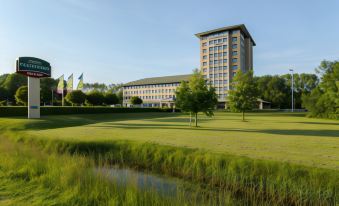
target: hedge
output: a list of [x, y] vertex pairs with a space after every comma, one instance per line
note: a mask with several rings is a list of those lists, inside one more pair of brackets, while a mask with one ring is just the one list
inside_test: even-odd
[[[78, 114], [85, 114], [108, 113], [127, 113], [150, 112], [171, 112], [174, 111], [170, 108], [124, 108], [102, 107], [78, 107], [80, 106], [75, 107], [67, 106], [63, 107], [59, 106], [45, 106], [41, 107], [41, 115], [55, 115]], [[27, 116], [27, 107], [23, 106], [0, 106], [0, 117], [19, 116]]]

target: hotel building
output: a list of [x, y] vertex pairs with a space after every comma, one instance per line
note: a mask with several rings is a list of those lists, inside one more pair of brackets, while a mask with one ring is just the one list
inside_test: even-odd
[[245, 26], [240, 25], [225, 27], [204, 32], [195, 35], [200, 39], [200, 66], [202, 73], [211, 85], [215, 87], [219, 102], [224, 103], [227, 99], [228, 93], [232, 79], [238, 71], [246, 72], [247, 71], [253, 69], [253, 47], [255, 43]]
[[[231, 89], [230, 84], [234, 76], [240, 70], [245, 72], [253, 68], [253, 47], [255, 43], [244, 24], [240, 25], [230, 26], [195, 34], [200, 40], [200, 68], [203, 75], [210, 84], [216, 88], [216, 92], [218, 96], [219, 107], [225, 107], [229, 89]], [[123, 95], [124, 99], [123, 104], [127, 107], [132, 96], [139, 96], [143, 101], [143, 106], [148, 107], [161, 107], [166, 106], [171, 107], [174, 105], [175, 95], [175, 91], [182, 81], [188, 81], [191, 75], [176, 75], [178, 76], [173, 76], [149, 78], [133, 81], [128, 83], [123, 86]]]

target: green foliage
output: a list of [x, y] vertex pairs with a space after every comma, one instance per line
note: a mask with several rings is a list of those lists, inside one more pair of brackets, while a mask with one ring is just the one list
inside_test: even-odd
[[26, 86], [21, 86], [21, 88], [20, 86], [16, 92], [15, 97], [15, 98], [18, 105], [25, 105], [25, 107], [28, 103], [28, 87]]
[[213, 116], [213, 111], [217, 103], [217, 96], [215, 92], [215, 88], [210, 85], [208, 86], [206, 83], [206, 81], [198, 70], [194, 70], [194, 71], [192, 76], [188, 83], [182, 82], [179, 88], [177, 88], [176, 94], [176, 98], [175, 105], [183, 111], [193, 113], [195, 116], [195, 126], [198, 127], [198, 120], [197, 116], [198, 112], [202, 112], [208, 116]]
[[321, 75], [321, 81], [319, 85], [314, 89], [310, 93], [303, 96], [303, 104], [309, 112], [309, 116], [314, 117], [331, 118], [335, 119], [339, 119], [339, 62], [337, 61], [331, 62], [327, 61], [323, 61], [316, 71]]
[[114, 93], [106, 93], [104, 96], [105, 99], [104, 102], [106, 105], [111, 105], [118, 104], [119, 102], [118, 96]]
[[[57, 88], [58, 80], [56, 80], [52, 78], [44, 78], [40, 79], [40, 89], [41, 87], [40, 94], [42, 104], [51, 104], [52, 102], [52, 96], [52, 92]], [[53, 95], [54, 96], [54, 100], [53, 101], [55, 101], [55, 95]]]
[[98, 90], [94, 90], [92, 91], [87, 94], [86, 101], [86, 105], [95, 106], [99, 106], [104, 104], [105, 98], [102, 92], [96, 91]]
[[[289, 73], [284, 75], [273, 75], [275, 76], [267, 75], [258, 77], [254, 77], [258, 87], [258, 92], [259, 98], [263, 99], [263, 100], [271, 102], [271, 108], [277, 108], [282, 109], [291, 108], [291, 76]], [[295, 73], [293, 77], [294, 77], [294, 96], [295, 108], [302, 108], [301, 101], [301, 96], [310, 93], [312, 89], [316, 87], [318, 83], [318, 79], [317, 75], [313, 74], [309, 74], [303, 73], [299, 74]]]
[[0, 87], [1, 87], [3, 83], [6, 79], [9, 74], [3, 74], [1, 75], [0, 76]]
[[255, 107], [257, 100], [258, 92], [256, 84], [253, 77], [253, 71], [251, 70], [245, 73], [244, 73], [240, 71], [238, 72], [237, 73], [233, 80], [232, 85], [232, 90], [230, 90], [229, 95], [229, 102], [231, 110], [237, 112], [242, 112], [242, 118], [243, 122], [245, 119], [244, 115], [246, 111], [250, 111], [251, 110]]
[[2, 86], [7, 92], [7, 97], [9, 100], [10, 101], [14, 101], [15, 99], [15, 94], [17, 90], [19, 87], [27, 85], [27, 77], [20, 74], [14, 73], [13, 74], [9, 74], [6, 79], [2, 84]]
[[0, 86], [0, 101], [6, 100], [8, 95], [7, 94], [7, 90], [4, 88]]
[[132, 98], [131, 96], [130, 103], [134, 105], [139, 105], [143, 103], [142, 99], [137, 96], [133, 96]]
[[123, 90], [119, 90], [121, 91], [118, 91], [117, 95], [119, 102], [117, 103], [122, 104], [123, 104]]
[[74, 105], [81, 105], [85, 102], [86, 98], [86, 94], [85, 94], [80, 90], [74, 90], [74, 91], [67, 93], [66, 97], [65, 98], [66, 100]]

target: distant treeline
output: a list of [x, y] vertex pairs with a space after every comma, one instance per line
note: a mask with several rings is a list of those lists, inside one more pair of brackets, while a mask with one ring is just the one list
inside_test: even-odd
[[[9, 105], [17, 106], [24, 105], [25, 103], [16, 99], [16, 94], [19, 88], [27, 85], [27, 77], [16, 73], [6, 74], [0, 75], [0, 105], [4, 106]], [[56, 90], [58, 83], [58, 79], [48, 78], [42, 78], [40, 84], [41, 90], [40, 94], [41, 98], [41, 105], [51, 105], [53, 101], [53, 105], [61, 105], [62, 98], [61, 94], [57, 94]], [[94, 96], [100, 93], [105, 96], [107, 94], [116, 94], [118, 103], [122, 102], [122, 84], [111, 84], [107, 85], [98, 83], [89, 84], [91, 83], [84, 83], [84, 91], [88, 94], [93, 94]], [[64, 93], [65, 97], [68, 94], [65, 87]], [[66, 100], [66, 106], [68, 103]], [[66, 86], [66, 80], [65, 83]], [[101, 95], [98, 96], [101, 97]]]

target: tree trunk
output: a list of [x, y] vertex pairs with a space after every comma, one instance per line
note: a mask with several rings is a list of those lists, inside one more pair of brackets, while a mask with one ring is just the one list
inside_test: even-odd
[[192, 124], [192, 113], [190, 111], [190, 127]]
[[243, 110], [242, 115], [242, 121], [245, 121], [245, 112]]
[[198, 125], [198, 115], [197, 114], [199, 113], [195, 113], [195, 127], [199, 126]]

